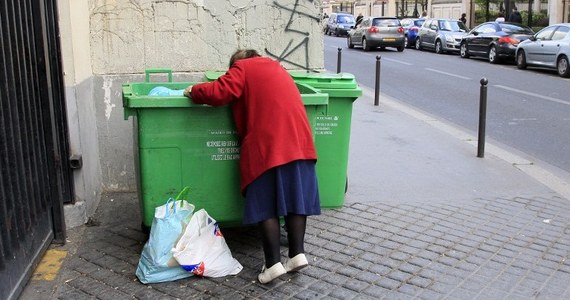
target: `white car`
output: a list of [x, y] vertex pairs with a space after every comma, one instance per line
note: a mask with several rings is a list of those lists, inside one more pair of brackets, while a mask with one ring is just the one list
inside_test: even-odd
[[562, 23], [548, 26], [538, 32], [518, 45], [515, 54], [518, 69], [524, 69], [528, 66], [532, 66], [548, 68], [557, 70], [558, 74], [562, 77], [570, 77], [569, 59], [570, 57], [570, 23]]

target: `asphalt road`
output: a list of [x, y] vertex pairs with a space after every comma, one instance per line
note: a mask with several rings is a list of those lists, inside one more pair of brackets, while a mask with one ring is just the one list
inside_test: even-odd
[[324, 36], [325, 68], [334, 72], [337, 68], [337, 48], [342, 48], [342, 71], [354, 74], [361, 85], [374, 90], [375, 83], [376, 56], [381, 56], [381, 93], [397, 99], [438, 117], [445, 119], [475, 134], [478, 130], [480, 91], [482, 77], [488, 79], [486, 135], [488, 139], [492, 139], [566, 172], [570, 172], [570, 79], [560, 78], [554, 71], [540, 70], [518, 70], [513, 62], [494, 65], [477, 58], [463, 59], [455, 54], [439, 55], [431, 52], [408, 49], [401, 53], [391, 49], [364, 52], [359, 48], [347, 49], [345, 38]]

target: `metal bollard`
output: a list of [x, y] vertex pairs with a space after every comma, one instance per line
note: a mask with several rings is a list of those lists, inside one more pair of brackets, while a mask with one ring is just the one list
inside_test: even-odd
[[381, 56], [376, 56], [376, 73], [375, 92], [375, 96], [374, 105], [377, 106], [379, 105], [379, 101], [380, 85], [380, 79], [381, 61]]
[[480, 81], [481, 86], [480, 89], [480, 101], [479, 120], [478, 143], [477, 157], [482, 158], [484, 157], [485, 139], [486, 116], [487, 102], [487, 87], [488, 81], [484, 76]]
[[341, 71], [341, 58], [342, 48], [339, 47], [338, 49], [337, 60], [337, 73], [340, 73]]

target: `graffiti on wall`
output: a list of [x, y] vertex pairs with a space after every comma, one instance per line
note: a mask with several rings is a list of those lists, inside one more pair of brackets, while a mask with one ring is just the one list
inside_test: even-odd
[[[300, 11], [299, 12], [300, 2], [304, 1], [312, 3], [315, 0], [295, 0], [293, 7], [283, 5], [275, 1], [274, 6], [280, 9], [286, 10], [289, 14], [288, 22], [284, 29], [284, 33], [291, 33], [294, 37], [291, 38], [283, 50], [279, 53], [273, 53], [266, 48], [265, 51], [267, 55], [272, 57], [281, 62], [285, 62], [308, 71], [317, 71], [310, 68], [309, 45], [310, 35], [308, 31], [304, 31], [293, 28], [295, 17], [300, 16], [304, 18], [308, 18], [317, 23], [320, 21], [319, 17]], [[290, 59], [291, 55], [304, 51], [304, 61], [300, 62], [297, 62]]]

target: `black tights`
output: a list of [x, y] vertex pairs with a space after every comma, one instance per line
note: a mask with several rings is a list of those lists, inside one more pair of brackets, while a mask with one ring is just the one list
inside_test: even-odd
[[[261, 234], [262, 243], [265, 257], [265, 262], [266, 268], [269, 268], [280, 261], [280, 229], [279, 218], [274, 217], [258, 223], [258, 227]], [[287, 236], [289, 251], [288, 255], [290, 259], [300, 253], [304, 253], [304, 237], [306, 226], [306, 216], [303, 215], [290, 214], [284, 217], [287, 231]]]

